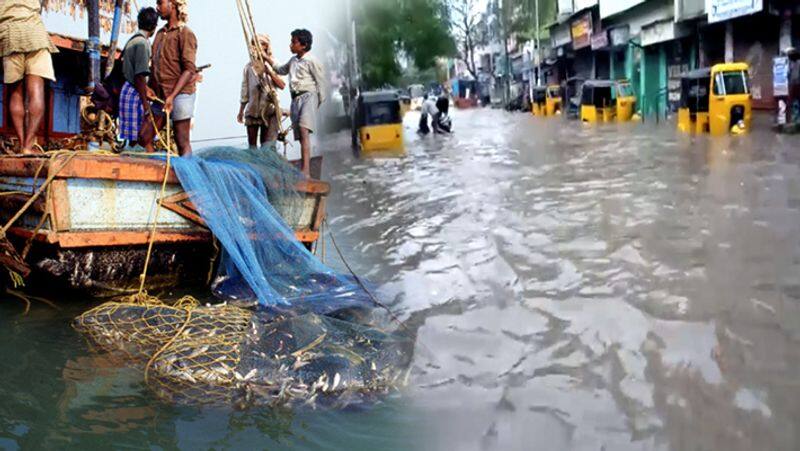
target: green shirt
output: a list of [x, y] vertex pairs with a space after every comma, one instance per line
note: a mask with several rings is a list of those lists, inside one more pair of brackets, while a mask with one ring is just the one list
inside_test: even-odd
[[150, 75], [151, 46], [149, 40], [141, 32], [137, 32], [128, 42], [123, 52], [123, 73], [127, 82], [134, 85], [136, 75]]
[[40, 16], [40, 10], [41, 6], [39, 0], [0, 0], [0, 58], [17, 53], [27, 53], [45, 49], [52, 53], [57, 53], [58, 51], [51, 41]]

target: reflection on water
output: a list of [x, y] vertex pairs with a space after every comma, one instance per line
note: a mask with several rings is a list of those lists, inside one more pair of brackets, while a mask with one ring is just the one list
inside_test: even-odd
[[192, 449], [214, 447], [343, 449], [796, 449], [800, 443], [800, 383], [800, 160], [797, 139], [762, 132], [734, 139], [680, 136], [670, 127], [635, 124], [601, 127], [489, 110], [455, 112], [453, 136], [416, 136], [416, 115], [406, 117], [406, 155], [394, 158], [356, 159], [349, 150], [349, 134], [336, 135], [326, 146], [326, 171], [334, 189], [328, 204], [331, 228], [353, 268], [381, 286], [384, 297], [419, 332], [410, 389], [371, 408], [338, 412], [308, 410], [239, 412], [164, 406], [148, 395], [136, 370], [122, 370], [90, 353], [66, 321], [86, 306], [75, 305], [59, 312], [36, 305], [26, 317], [12, 299], [0, 304], [0, 368], [6, 379], [0, 389], [0, 448], [55, 447], [94, 448], [116, 442], [119, 446]]

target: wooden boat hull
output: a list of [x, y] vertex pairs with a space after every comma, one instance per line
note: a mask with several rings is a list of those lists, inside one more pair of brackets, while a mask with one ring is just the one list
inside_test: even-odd
[[[26, 260], [34, 270], [30, 285], [42, 285], [56, 289], [72, 289], [98, 296], [126, 293], [138, 289], [138, 277], [142, 270], [164, 176], [165, 164], [163, 160], [126, 156], [98, 156], [79, 154], [68, 161], [66, 155], [53, 158], [26, 158], [0, 157], [0, 220], [4, 223], [22, 206], [53, 171], [58, 171], [46, 191], [9, 231], [8, 235], [21, 252], [30, 241], [30, 250]], [[208, 282], [216, 253], [210, 232], [181, 187], [176, 175], [171, 171], [158, 219], [154, 250], [148, 273], [148, 290]], [[286, 211], [294, 211], [293, 217], [285, 217], [299, 240], [310, 247], [318, 238], [320, 226], [325, 214], [325, 199], [329, 191], [329, 184], [309, 179], [296, 185], [300, 195]], [[321, 158], [312, 159], [312, 175], [318, 176], [321, 171]]]

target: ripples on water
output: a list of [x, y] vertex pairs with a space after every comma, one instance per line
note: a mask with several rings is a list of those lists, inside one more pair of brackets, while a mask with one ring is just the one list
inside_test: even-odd
[[110, 444], [167, 448], [242, 447], [356, 449], [795, 449], [800, 441], [795, 427], [800, 421], [800, 246], [800, 200], [798, 140], [762, 132], [735, 139], [678, 136], [672, 127], [632, 124], [597, 127], [489, 110], [456, 112], [454, 136], [414, 136], [415, 115], [407, 117], [407, 154], [404, 158], [357, 160], [350, 155], [344, 134], [327, 142], [326, 169], [334, 189], [328, 205], [331, 227], [354, 269], [378, 284], [393, 307], [419, 329], [411, 388], [401, 397], [372, 408], [346, 412], [286, 411], [230, 412], [165, 406], [150, 399], [137, 372], [119, 371], [88, 353], [65, 323], [73, 313], [36, 309], [24, 318], [10, 299], [0, 313], [0, 365], [9, 383], [0, 388], [0, 447], [30, 446], [89, 447]]

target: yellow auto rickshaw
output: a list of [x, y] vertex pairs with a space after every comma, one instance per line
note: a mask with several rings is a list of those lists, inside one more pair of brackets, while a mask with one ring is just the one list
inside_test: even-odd
[[364, 92], [359, 96], [356, 114], [356, 118], [361, 150], [365, 152], [383, 150], [395, 150], [403, 148], [403, 132], [400, 100], [398, 94], [392, 91], [374, 91], [370, 92]]
[[586, 80], [583, 84], [581, 90], [581, 96], [580, 117], [581, 121], [590, 123], [599, 122], [609, 122], [613, 120], [615, 116], [616, 104], [616, 82], [609, 80]]
[[544, 116], [547, 114], [546, 109], [546, 88], [544, 87], [537, 86], [532, 88], [531, 111], [534, 116]]
[[582, 86], [581, 98], [580, 117], [583, 122], [610, 122], [615, 120], [619, 122], [626, 122], [631, 120], [635, 106], [635, 98], [630, 84], [626, 81], [598, 80], [587, 80]]
[[725, 63], [715, 65], [710, 68], [703, 68], [684, 73], [681, 77], [681, 94], [677, 125], [678, 130], [689, 133], [709, 133], [717, 136], [729, 133], [738, 134], [749, 130], [751, 125], [751, 98], [748, 81], [748, 65], [744, 63]]
[[553, 116], [560, 113], [562, 108], [562, 102], [561, 87], [558, 85], [549, 85], [546, 89], [546, 115]]
[[617, 122], [626, 122], [630, 121], [634, 113], [636, 103], [636, 99], [631, 84], [626, 80], [620, 80], [616, 82], [616, 112]]

